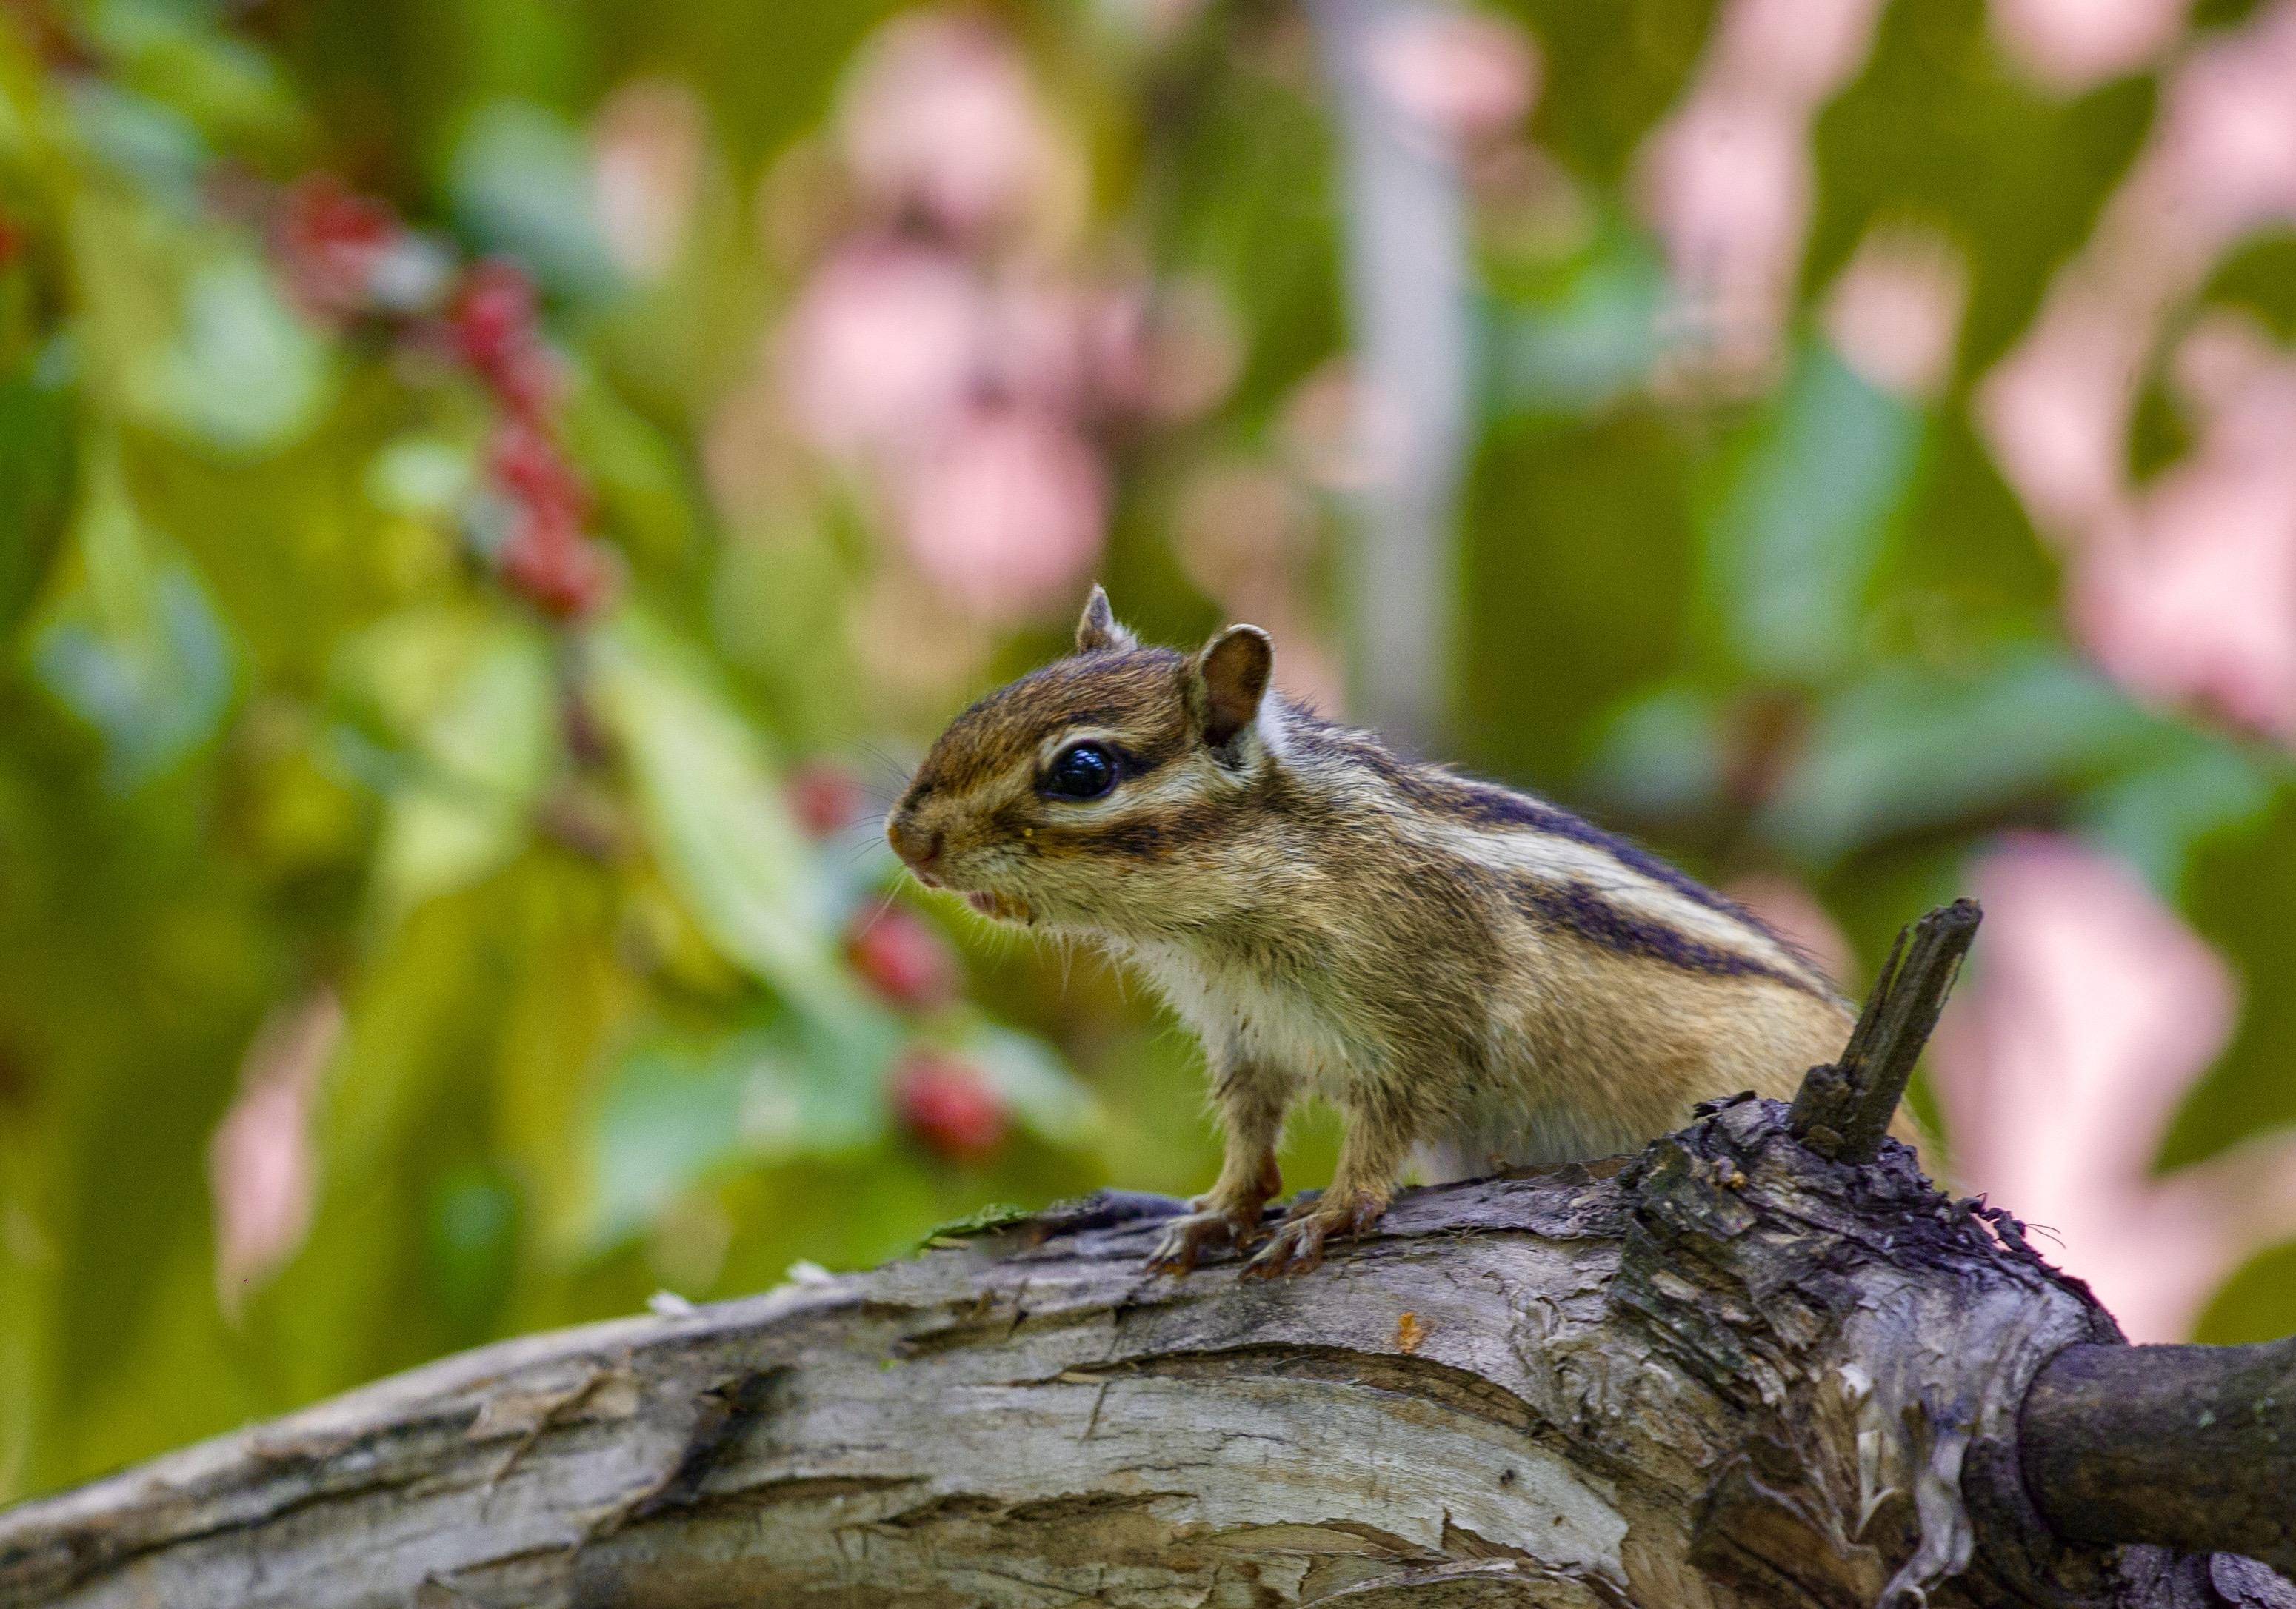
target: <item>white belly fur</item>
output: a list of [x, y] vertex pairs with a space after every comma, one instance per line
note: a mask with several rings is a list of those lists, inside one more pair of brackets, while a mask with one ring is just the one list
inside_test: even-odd
[[1137, 943], [1126, 946], [1129, 960], [1204, 1044], [1210, 1056], [1234, 1064], [1251, 1064], [1301, 1079], [1319, 1092], [1331, 1096], [1342, 1087], [1349, 1071], [1376, 1053], [1304, 991], [1270, 983], [1250, 973], [1209, 968], [1197, 958], [1176, 947]]

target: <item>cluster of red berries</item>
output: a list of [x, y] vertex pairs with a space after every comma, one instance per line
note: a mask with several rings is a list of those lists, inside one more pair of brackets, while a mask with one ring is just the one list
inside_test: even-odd
[[[920, 1045], [905, 1053], [888, 1075], [893, 1112], [904, 1131], [931, 1152], [954, 1163], [980, 1163], [1001, 1149], [1012, 1125], [1009, 1104], [976, 1063], [955, 1052]], [[857, 974], [881, 999], [904, 1011], [922, 1016], [942, 1009], [958, 999], [962, 980], [956, 956], [934, 927], [904, 906], [890, 905], [864, 915], [847, 934], [844, 954]], [[835, 764], [817, 763], [800, 767], [790, 779], [787, 790], [792, 811], [806, 831], [817, 839], [830, 839], [853, 827], [865, 811], [865, 793], [851, 772]]]
[[551, 418], [562, 388], [560, 366], [543, 334], [538, 295], [530, 276], [512, 262], [489, 258], [455, 274], [383, 204], [355, 192], [332, 174], [314, 174], [290, 186], [278, 207], [272, 236], [290, 293], [314, 317], [343, 324], [362, 319], [383, 320], [397, 336], [441, 352], [483, 384], [498, 406], [499, 421], [488, 462], [489, 483], [510, 506], [510, 527], [496, 556], [504, 583], [553, 619], [577, 620], [594, 614], [611, 597], [615, 575], [605, 551], [585, 533], [591, 510], [588, 488], [555, 435]]
[[489, 468], [494, 485], [506, 495], [512, 511], [512, 524], [499, 557], [504, 580], [548, 616], [561, 619], [581, 619], [595, 612], [610, 595], [614, 576], [603, 548], [583, 532], [590, 510], [588, 487], [550, 432], [534, 421], [512, 417], [498, 429]]

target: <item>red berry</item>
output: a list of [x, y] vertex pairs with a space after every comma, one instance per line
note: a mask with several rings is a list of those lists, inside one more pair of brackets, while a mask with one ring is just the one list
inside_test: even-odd
[[492, 447], [491, 467], [495, 478], [517, 503], [542, 519], [558, 519], [578, 527], [588, 517], [590, 494], [576, 467], [549, 434], [529, 420], [512, 420], [497, 429]]
[[956, 996], [960, 981], [955, 956], [941, 935], [921, 918], [900, 906], [891, 906], [849, 935], [847, 958], [865, 980], [888, 1002], [912, 1011], [928, 1011], [949, 1003]]
[[370, 301], [373, 277], [381, 260], [400, 238], [400, 224], [387, 206], [351, 191], [336, 175], [317, 171], [298, 181], [285, 192], [273, 235], [292, 294], [307, 308], [318, 314], [340, 316], [364, 310]]
[[511, 354], [538, 337], [538, 297], [530, 277], [515, 264], [495, 257], [470, 267], [455, 298], [449, 315], [461, 352], [476, 367], [489, 371]]
[[851, 772], [832, 762], [816, 761], [799, 767], [787, 780], [786, 790], [791, 808], [803, 829], [817, 840], [838, 835], [860, 817], [866, 805], [860, 782]]
[[1010, 1130], [1010, 1113], [1004, 1099], [972, 1063], [946, 1052], [920, 1049], [906, 1054], [892, 1074], [892, 1097], [897, 1115], [906, 1131], [938, 1156], [955, 1162], [979, 1162], [994, 1155], [1003, 1145]]
[[538, 294], [533, 282], [522, 268], [504, 259], [488, 259], [469, 269], [448, 312], [448, 330], [455, 350], [514, 413], [532, 418], [544, 411], [557, 391], [557, 369], [542, 338]]
[[595, 613], [610, 597], [614, 576], [601, 549], [571, 526], [529, 515], [521, 519], [504, 551], [501, 568], [504, 582], [546, 615], [560, 620], [581, 619]]

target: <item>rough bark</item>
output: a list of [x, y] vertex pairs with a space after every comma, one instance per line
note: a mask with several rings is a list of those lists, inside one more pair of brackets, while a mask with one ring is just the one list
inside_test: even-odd
[[[2114, 1547], [2109, 1490], [2043, 1514], [2029, 1500], [2019, 1420], [2032, 1380], [2054, 1359], [2134, 1360], [2086, 1292], [2034, 1256], [2005, 1216], [1935, 1194], [1894, 1141], [1865, 1166], [1824, 1158], [1791, 1137], [1784, 1107], [1747, 1099], [1724, 1105], [1606, 1177], [1578, 1170], [1406, 1192], [1374, 1234], [1300, 1279], [1243, 1285], [1225, 1262], [1176, 1282], [1140, 1271], [1168, 1201], [1114, 1196], [931, 1250], [912, 1262], [673, 1317], [636, 1319], [471, 1353], [0, 1517], [0, 1603], [94, 1605], [1538, 1605], [1542, 1607], [1932, 1605], [2296, 1605], [2269, 1572], [2229, 1557]], [[2055, 1381], [2024, 1427], [2078, 1421], [2088, 1373]]]
[[2251, 1346], [2072, 1347], [2054, 1360], [2036, 1380], [2025, 1403], [2021, 1437], [2034, 1491], [2042, 1511], [2062, 1534], [2095, 1540], [2150, 1541], [2181, 1547], [2234, 1548], [2296, 1574], [2296, 1336], [2281, 1342]]

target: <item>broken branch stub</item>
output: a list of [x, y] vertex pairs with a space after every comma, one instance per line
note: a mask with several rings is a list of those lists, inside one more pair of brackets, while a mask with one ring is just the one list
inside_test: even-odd
[[1982, 919], [1978, 903], [1964, 897], [1931, 912], [1898, 936], [1839, 1061], [1811, 1068], [1792, 1105], [1791, 1132], [1812, 1150], [1836, 1161], [1861, 1164], [1874, 1159]]

